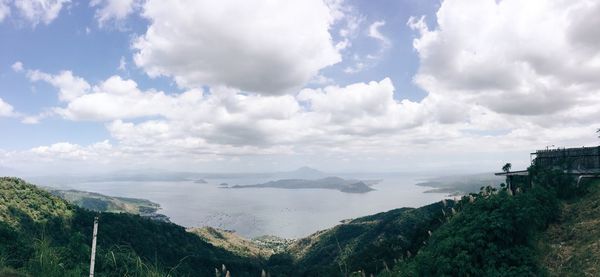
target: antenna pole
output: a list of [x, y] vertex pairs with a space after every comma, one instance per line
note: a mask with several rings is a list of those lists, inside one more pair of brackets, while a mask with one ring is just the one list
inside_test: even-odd
[[93, 236], [91, 253], [90, 268], [90, 275], [88, 276], [93, 277], [94, 275], [95, 258], [96, 250], [96, 243], [97, 239], [98, 223], [98, 217], [97, 215], [94, 219]]

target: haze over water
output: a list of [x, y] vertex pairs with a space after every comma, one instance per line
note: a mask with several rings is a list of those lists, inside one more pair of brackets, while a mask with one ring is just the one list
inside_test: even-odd
[[[363, 216], [402, 207], [417, 207], [432, 203], [444, 198], [446, 194], [434, 193], [423, 193], [427, 188], [413, 185], [419, 181], [419, 177], [409, 177], [387, 176], [383, 181], [372, 187], [376, 190], [364, 194], [346, 193], [335, 190], [319, 189], [293, 189], [259, 188], [234, 189], [220, 188], [218, 184], [225, 183], [232, 185], [254, 184], [269, 181], [269, 179], [238, 179], [207, 179], [207, 184], [199, 184], [191, 181], [171, 182], [95, 182], [72, 184], [60, 187], [101, 193], [106, 195], [147, 199], [160, 204], [162, 209], [157, 212], [167, 215], [174, 223], [188, 227], [209, 226], [232, 230], [243, 236], [250, 238], [265, 235], [273, 235], [286, 238], [297, 238], [306, 236], [320, 230], [339, 224], [341, 220]], [[361, 179], [380, 179], [376, 176], [352, 176]]]

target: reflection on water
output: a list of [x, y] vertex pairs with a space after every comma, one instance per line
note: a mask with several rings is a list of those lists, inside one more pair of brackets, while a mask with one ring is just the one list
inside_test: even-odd
[[[220, 183], [237, 184], [253, 184], [268, 181], [263, 179], [209, 179], [207, 184], [199, 184], [191, 182], [100, 182], [73, 184], [61, 188], [68, 188], [96, 192], [113, 196], [144, 198], [159, 203], [162, 208], [159, 212], [169, 216], [172, 222], [188, 227], [197, 226], [210, 226], [233, 230], [246, 237], [254, 237], [262, 235], [274, 235], [287, 238], [303, 237], [316, 231], [328, 228], [338, 224], [340, 220], [367, 215], [402, 207], [418, 207], [443, 199], [445, 194], [421, 193], [428, 188], [415, 186], [416, 178], [389, 177], [373, 187], [377, 190], [364, 194], [343, 193], [335, 190], [315, 189], [293, 190], [270, 188], [227, 189], [218, 187]], [[354, 178], [371, 179], [378, 178], [371, 176], [353, 176]]]

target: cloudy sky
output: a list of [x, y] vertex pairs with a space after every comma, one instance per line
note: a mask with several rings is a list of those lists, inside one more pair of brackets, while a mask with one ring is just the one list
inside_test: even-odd
[[507, 161], [519, 166], [527, 165], [530, 151], [551, 145], [562, 146], [598, 145], [595, 131], [600, 125], [600, 16], [600, 1], [494, 0], [383, 0], [379, 1], [335, 0], [273, 1], [99, 0], [0, 0], [0, 166], [33, 175], [68, 172], [88, 173], [124, 169], [157, 169], [205, 171], [265, 171], [286, 170], [306, 165], [330, 171], [480, 171], [497, 169]]

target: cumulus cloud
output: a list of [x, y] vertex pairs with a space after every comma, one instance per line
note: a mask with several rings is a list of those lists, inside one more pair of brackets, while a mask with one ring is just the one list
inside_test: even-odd
[[[394, 100], [394, 87], [389, 77], [377, 82], [351, 84], [343, 87], [331, 86], [321, 89], [303, 89], [298, 95], [265, 96], [258, 94], [246, 94], [238, 90], [225, 87], [214, 87], [207, 91], [191, 89], [181, 93], [169, 93], [153, 90], [141, 90], [135, 81], [115, 75], [92, 86], [68, 70], [54, 75], [30, 69], [27, 74], [32, 81], [43, 80], [57, 87], [60, 99], [66, 104], [52, 109], [52, 113], [69, 120], [105, 122], [111, 136], [123, 145], [162, 148], [166, 145], [174, 144], [183, 149], [186, 144], [213, 153], [220, 152], [222, 147], [257, 152], [283, 147], [288, 152], [314, 141], [330, 143], [337, 139], [346, 140], [350, 137], [367, 137], [415, 127], [425, 120], [426, 110], [418, 103], [406, 100], [400, 101]], [[49, 114], [25, 117], [24, 123], [36, 123]]]
[[309, 107], [307, 113], [321, 120], [317, 126], [328, 128], [332, 134], [339, 132], [346, 134], [367, 135], [365, 136], [377, 135], [383, 132], [395, 131], [418, 125], [422, 121], [420, 104], [406, 100], [399, 102], [393, 99], [394, 87], [389, 77], [379, 82], [361, 83], [352, 84], [345, 87], [331, 86], [324, 89], [304, 89], [298, 96], [299, 101], [308, 101]]
[[72, 72], [67, 70], [62, 71], [58, 74], [54, 75], [39, 71], [40, 70], [28, 70], [27, 77], [32, 81], [45, 81], [60, 90], [58, 96], [61, 101], [70, 101], [88, 92], [90, 88], [90, 86], [82, 77], [74, 76]]
[[11, 69], [15, 72], [19, 72], [23, 71], [23, 66], [22, 62], [18, 61], [14, 63], [11, 67]]
[[176, 112], [179, 97], [190, 100], [190, 104], [194, 104], [193, 100], [202, 96], [202, 91], [191, 91], [180, 96], [171, 97], [162, 92], [156, 91], [151, 91], [143, 92], [137, 87], [137, 83], [131, 80], [125, 80], [118, 76], [113, 76], [90, 89], [90, 93], [84, 94], [70, 100], [65, 108], [56, 108], [55, 112], [65, 118], [73, 120], [83, 120], [102, 121], [120, 119], [126, 119], [149, 116], [164, 115], [169, 112]]
[[159, 1], [151, 0], [144, 3], [142, 15], [151, 21], [146, 33], [137, 39], [133, 45], [135, 51], [134, 62], [151, 76], [171, 76], [182, 87], [191, 88], [206, 85], [222, 85], [268, 95], [280, 94], [292, 91], [304, 85], [323, 68], [339, 62], [341, 58], [329, 32], [330, 27], [336, 19], [336, 15], [330, 6], [319, 0], [285, 2], [255, 0], [251, 1]]
[[79, 160], [87, 160], [91, 158], [99, 156], [101, 154], [105, 154], [112, 149], [112, 145], [106, 140], [105, 141], [99, 142], [86, 147], [79, 145], [66, 142], [61, 142], [46, 146], [41, 146], [30, 149], [29, 152], [36, 155], [39, 158], [52, 160], [57, 159], [81, 161]]
[[[272, 65], [287, 66], [286, 55], [271, 46], [275, 38], [269, 34], [257, 36], [249, 48], [246, 40], [260, 31], [272, 31], [279, 34], [280, 30], [264, 30], [254, 25], [244, 29], [249, 19], [227, 5], [217, 9], [196, 10], [196, 5], [177, 6], [170, 10], [160, 8], [161, 3], [150, 1], [143, 12], [151, 21], [149, 31], [137, 40], [135, 62], [150, 74], [172, 76], [183, 87], [183, 92], [168, 92], [140, 88], [136, 81], [115, 75], [92, 85], [68, 70], [55, 75], [33, 70], [25, 70], [32, 81], [46, 81], [57, 88], [61, 103], [51, 111], [67, 120], [97, 121], [106, 126], [111, 141], [98, 145], [56, 144], [18, 154], [27, 158], [59, 156], [69, 160], [156, 161], [216, 161], [227, 157], [295, 155], [316, 157], [320, 160], [364, 162], [368, 157], [390, 157], [403, 162], [430, 155], [440, 157], [439, 161], [423, 160], [424, 166], [437, 166], [450, 160], [471, 165], [498, 164], [498, 156], [514, 150], [522, 158], [522, 153], [545, 145], [579, 146], [597, 142], [594, 132], [600, 123], [600, 42], [589, 22], [595, 22], [600, 5], [591, 1], [477, 1], [447, 0], [439, 8], [436, 27], [429, 27], [423, 17], [414, 17], [406, 24], [417, 33], [413, 44], [421, 65], [413, 81], [428, 93], [421, 101], [402, 100], [402, 91], [396, 91], [391, 77], [380, 80], [297, 90], [293, 93], [277, 95], [310, 80], [327, 84], [333, 82], [314, 70], [299, 82], [297, 72], [306, 72], [304, 65], [293, 64], [286, 71]], [[315, 25], [324, 26], [324, 44], [335, 54], [344, 47], [336, 49], [328, 33], [330, 21], [340, 17], [330, 2], [322, 12], [330, 15], [329, 21]], [[248, 89], [264, 83], [258, 77], [268, 73], [285, 83], [274, 85], [267, 80], [260, 89]], [[239, 59], [241, 68], [230, 75], [222, 69], [237, 63]], [[252, 57], [268, 57], [268, 63], [246, 64]], [[221, 23], [222, 14], [240, 18], [240, 22]], [[284, 36], [277, 39], [280, 46], [297, 40]], [[219, 18], [208, 16], [198, 19], [204, 10], [218, 14]], [[372, 25], [372, 36], [380, 34], [380, 25]], [[189, 45], [179, 45], [183, 36], [190, 36]], [[257, 7], [259, 14], [278, 5]], [[185, 17], [184, 7], [193, 10], [194, 17]], [[295, 53], [294, 58], [317, 57]], [[256, 79], [256, 84], [238, 81]], [[202, 84], [212, 85], [202, 89], [195, 87]], [[249, 32], [236, 37], [240, 29]], [[218, 41], [225, 46], [214, 47]], [[385, 165], [378, 163], [375, 169]]]
[[21, 16], [23, 18], [29, 22], [34, 27], [40, 23], [48, 24], [57, 18], [64, 5], [68, 4], [72, 1], [68, 0], [21, 0], [17, 1], [14, 1], [14, 6]]
[[108, 22], [112, 20], [118, 23], [125, 19], [140, 7], [141, 3], [141, 0], [93, 0], [89, 3], [91, 7], [98, 7], [95, 13], [95, 17], [100, 27], [104, 26]]
[[459, 99], [467, 103], [481, 105], [497, 113], [513, 115], [534, 115], [554, 114], [598, 104], [587, 100], [592, 95], [600, 93], [600, 40], [596, 39], [597, 30], [590, 27], [592, 14], [600, 13], [600, 5], [594, 1], [518, 1], [511, 0], [499, 1], [490, 0], [479, 1], [448, 0], [443, 2], [437, 13], [437, 27], [431, 31], [422, 19], [410, 18], [408, 25], [419, 32], [419, 37], [414, 40], [413, 44], [420, 58], [420, 68], [415, 80], [420, 86], [431, 93]]
[[4, 101], [4, 100], [0, 98], [0, 117], [11, 117], [16, 115], [15, 111], [14, 113], [14, 108], [9, 104]]

